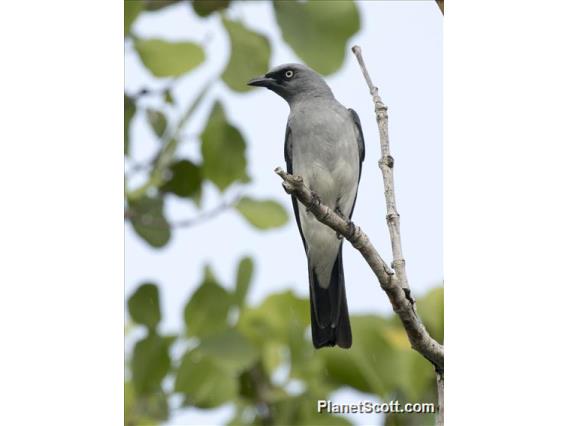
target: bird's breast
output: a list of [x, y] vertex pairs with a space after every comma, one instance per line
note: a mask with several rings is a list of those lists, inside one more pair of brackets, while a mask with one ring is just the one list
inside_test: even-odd
[[319, 195], [324, 203], [333, 206], [340, 195], [351, 192], [357, 185], [359, 172], [358, 148], [352, 122], [346, 119], [343, 114], [333, 111], [320, 111], [314, 114], [300, 114], [293, 117], [290, 123], [293, 141], [292, 149], [293, 161], [293, 172], [303, 177], [307, 185]]

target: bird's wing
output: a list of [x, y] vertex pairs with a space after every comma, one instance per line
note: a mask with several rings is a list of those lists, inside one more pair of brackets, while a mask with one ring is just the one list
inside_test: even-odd
[[365, 156], [365, 143], [360, 120], [358, 115], [353, 109], [349, 109], [349, 113], [350, 112], [357, 131], [356, 133], [358, 146], [359, 150], [359, 160], [360, 164], [358, 181], [360, 181], [362, 166]]
[[[292, 151], [292, 134], [291, 129], [289, 125], [287, 125], [286, 129], [284, 149], [284, 155], [287, 167], [287, 173], [293, 174]], [[307, 250], [305, 239], [303, 233], [299, 215], [298, 204], [296, 198], [292, 196], [292, 201], [294, 213], [296, 221], [302, 240], [305, 250]]]
[[[358, 182], [360, 182], [361, 176], [362, 166], [365, 156], [365, 143], [360, 120], [357, 113], [353, 109], [349, 109], [352, 118], [355, 125], [356, 131], [356, 135], [359, 153], [359, 171]], [[349, 219], [351, 219], [354, 209], [357, 197], [357, 193], [356, 193], [352, 208], [349, 214]]]

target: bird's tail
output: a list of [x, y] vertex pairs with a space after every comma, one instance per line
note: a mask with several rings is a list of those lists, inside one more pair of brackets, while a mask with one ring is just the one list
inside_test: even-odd
[[337, 345], [343, 348], [350, 348], [352, 344], [352, 338], [346, 296], [342, 260], [342, 247], [340, 246], [334, 266], [331, 273], [330, 283], [327, 288], [320, 287], [315, 271], [308, 262], [309, 269], [310, 291], [311, 321], [312, 338], [313, 344], [316, 349], [327, 346], [333, 346]]

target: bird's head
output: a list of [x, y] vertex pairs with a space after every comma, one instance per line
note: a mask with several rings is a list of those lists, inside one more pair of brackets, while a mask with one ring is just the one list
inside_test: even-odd
[[290, 104], [295, 101], [303, 98], [316, 97], [333, 97], [331, 90], [322, 77], [312, 69], [302, 64], [286, 64], [275, 67], [263, 76], [254, 78], [247, 83], [250, 86], [264, 87], [276, 93], [283, 98]]

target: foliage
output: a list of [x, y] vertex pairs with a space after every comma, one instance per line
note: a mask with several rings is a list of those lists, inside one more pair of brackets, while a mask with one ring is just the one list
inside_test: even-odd
[[253, 76], [264, 74], [269, 67], [269, 62], [271, 54], [270, 44], [266, 37], [248, 29], [241, 23], [233, 21], [227, 19], [223, 19], [223, 23], [228, 33], [231, 44], [231, 55], [226, 68], [222, 76], [223, 81], [233, 90], [241, 92], [247, 91], [253, 88], [242, 83], [247, 81]]
[[[246, 256], [240, 261], [233, 284], [220, 283], [210, 266], [205, 267], [199, 286], [187, 300], [183, 314], [185, 328], [169, 336], [159, 331], [162, 318], [159, 287], [154, 283], [143, 283], [128, 297], [129, 332], [143, 330], [127, 353], [127, 377], [125, 383], [125, 425], [152, 425], [167, 420], [175, 409], [186, 407], [210, 409], [229, 403], [236, 408], [231, 424], [342, 425], [350, 423], [343, 417], [316, 413], [314, 402], [345, 386], [386, 399], [396, 398], [402, 401], [433, 401], [434, 375], [428, 363], [411, 350], [398, 320], [392, 317], [352, 315], [354, 345], [351, 350], [325, 349], [315, 352], [307, 333], [309, 322], [309, 301], [288, 291], [270, 295], [260, 305], [252, 306], [246, 301], [254, 273], [254, 260]], [[125, 219], [143, 242], [156, 249], [164, 248], [171, 240], [176, 227], [165, 212], [168, 201], [174, 197], [202, 211], [202, 197], [205, 188], [257, 230], [263, 231], [281, 227], [290, 222], [287, 210], [277, 201], [261, 199], [250, 193], [246, 134], [226, 115], [222, 96], [214, 101], [197, 137], [200, 149], [197, 156], [182, 155], [179, 148], [188, 138], [184, 132], [215, 85], [223, 84], [232, 91], [245, 94], [250, 90], [245, 81], [253, 76], [265, 73], [271, 65], [272, 47], [269, 39], [229, 14], [238, 0], [126, 0], [124, 19], [125, 50], [136, 55], [158, 89], [142, 88], [138, 93], [124, 93], [124, 154], [129, 171], [125, 178]], [[270, 2], [283, 39], [301, 60], [324, 75], [338, 71], [343, 64], [348, 41], [360, 28], [359, 14], [354, 1], [274, 1]], [[177, 83], [192, 79], [193, 72], [210, 59], [203, 41], [144, 38], [137, 34], [137, 19], [172, 7], [198, 15], [205, 25], [221, 22], [231, 47], [224, 70], [203, 86], [189, 105], [180, 105], [175, 95]], [[443, 331], [442, 289], [427, 294], [418, 304], [426, 324], [438, 339]], [[131, 131], [133, 122], [145, 122], [155, 141], [156, 151], [151, 160], [143, 164], [134, 163], [138, 142]], [[426, 417], [388, 416], [388, 424], [418, 424]], [[245, 194], [229, 205], [224, 198], [229, 191]], [[246, 8], [246, 2], [238, 2], [239, 12]], [[183, 109], [183, 114], [175, 114], [174, 107]], [[149, 108], [146, 98], [154, 100]]]
[[[249, 28], [243, 21], [228, 18], [226, 11], [237, 1], [223, 0], [191, 1], [193, 11], [208, 22], [213, 18], [221, 20], [231, 45], [230, 55], [221, 75], [207, 83], [180, 117], [175, 117], [168, 106], [175, 103], [173, 92], [178, 81], [191, 77], [191, 73], [208, 59], [205, 47], [195, 40], [169, 40], [140, 37], [136, 32], [136, 24], [139, 17], [146, 14], [159, 12], [174, 5], [187, 3], [179, 0], [129, 0], [124, 2], [125, 8], [124, 20], [126, 49], [135, 53], [150, 74], [166, 84], [162, 90], [143, 89], [138, 93], [124, 94], [125, 117], [124, 153], [128, 160], [136, 147], [130, 131], [131, 122], [141, 113], [160, 143], [153, 160], [134, 169], [145, 173], [146, 181], [140, 185], [132, 184], [131, 174], [126, 175], [125, 218], [131, 222], [136, 233], [153, 248], [165, 247], [171, 239], [171, 224], [164, 213], [164, 206], [169, 196], [175, 196], [201, 209], [202, 188], [212, 185], [219, 191], [219, 198], [230, 188], [244, 188], [250, 181], [246, 151], [247, 143], [238, 127], [227, 119], [222, 98], [215, 102], [199, 138], [201, 142], [201, 158], [184, 158], [179, 153], [179, 148], [184, 142], [183, 130], [193, 118], [194, 113], [216, 82], [221, 81], [235, 92], [246, 92], [251, 89], [245, 83], [253, 76], [264, 73], [269, 69], [272, 49], [268, 37]], [[353, 1], [327, 2], [275, 1], [271, 3], [284, 39], [301, 59], [324, 75], [337, 71], [344, 61], [348, 39], [360, 29], [358, 10]], [[289, 219], [285, 209], [275, 201], [246, 196], [231, 205], [252, 226], [261, 230], [271, 229], [285, 225]], [[142, 98], [160, 94], [161, 106], [145, 107]]]
[[294, 50], [298, 56], [314, 69], [325, 76], [338, 70], [343, 63], [345, 55], [345, 47], [347, 42], [360, 28], [358, 11], [354, 3], [347, 1], [328, 1], [308, 0], [304, 2], [288, 1], [277, 1], [273, 2], [276, 17], [284, 39]]
[[178, 76], [190, 71], [199, 65], [204, 61], [205, 57], [203, 49], [197, 44], [190, 42], [171, 42], [155, 39], [144, 40], [135, 39], [134, 46], [146, 68], [156, 77], [163, 77]]
[[[314, 408], [318, 399], [328, 399], [331, 393], [345, 386], [377, 396], [386, 402], [396, 398], [401, 402], [435, 402], [435, 376], [431, 365], [411, 348], [397, 316], [351, 315], [354, 346], [349, 351], [332, 348], [314, 350], [307, 332], [309, 325], [309, 301], [289, 291], [272, 294], [256, 307], [246, 303], [246, 296], [254, 271], [254, 264], [250, 258], [242, 258], [239, 264], [233, 286], [220, 284], [210, 267], [206, 266], [199, 286], [189, 299], [184, 311], [185, 329], [174, 335], [162, 336], [155, 329], [160, 318], [158, 288], [152, 284], [143, 284], [129, 297], [128, 308], [131, 319], [147, 329], [147, 334], [135, 343], [131, 364], [132, 379], [127, 384], [138, 400], [136, 415], [158, 422], [174, 407], [166, 404], [165, 411], [156, 411], [155, 406], [164, 397], [178, 396], [182, 407], [213, 408], [229, 403], [236, 407], [235, 417], [230, 424], [263, 424], [269, 421], [277, 425], [350, 424], [346, 418], [317, 413]], [[443, 289], [436, 288], [417, 300], [417, 305], [440, 317], [443, 312]], [[423, 415], [390, 414], [387, 424], [421, 425], [433, 422], [433, 418]], [[189, 348], [175, 358], [171, 354], [174, 346]]]

